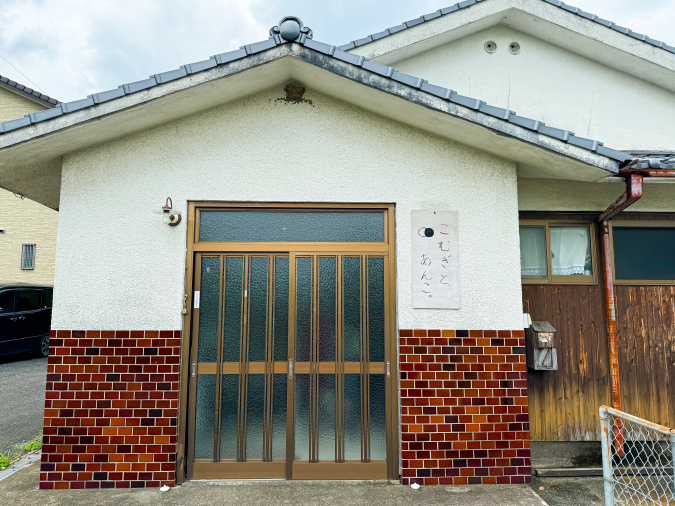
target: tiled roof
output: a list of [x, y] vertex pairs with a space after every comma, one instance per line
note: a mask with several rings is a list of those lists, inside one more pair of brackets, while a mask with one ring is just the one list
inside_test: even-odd
[[648, 169], [654, 169], [675, 170], [675, 152], [663, 152], [641, 151], [634, 151], [629, 153], [632, 158], [636, 159], [639, 168]]
[[631, 156], [624, 152], [605, 147], [602, 142], [576, 136], [573, 132], [548, 126], [541, 121], [520, 116], [513, 111], [490, 105], [480, 100], [461, 95], [450, 89], [434, 85], [421, 78], [401, 73], [391, 67], [370, 61], [364, 57], [346, 52], [334, 46], [313, 40], [311, 30], [304, 31], [290, 42], [272, 29], [270, 39], [243, 46], [237, 50], [215, 55], [206, 60], [182, 66], [178, 69], [154, 75], [147, 79], [122, 85], [115, 89], [91, 95], [84, 99], [60, 104], [54, 108], [29, 114], [22, 118], [0, 123], [0, 134], [2, 134], [90, 107], [172, 81], [179, 78], [248, 57], [286, 43], [295, 42], [309, 49], [361, 68], [367, 71], [422, 91], [431, 95], [526, 129], [596, 153], [619, 162], [630, 160]]
[[1, 86], [26, 96], [38, 101], [49, 107], [53, 107], [59, 103], [59, 101], [40, 92], [10, 79], [0, 75], [0, 86]]
[[[356, 47], [364, 45], [420, 24], [474, 5], [485, 0], [464, 0], [448, 7], [436, 11], [385, 30], [351, 42], [338, 47], [339, 49], [347, 51]], [[570, 6], [559, 0], [541, 0], [547, 3], [558, 7], [633, 38], [675, 54], [675, 47], [654, 39], [621, 26], [575, 7]]]

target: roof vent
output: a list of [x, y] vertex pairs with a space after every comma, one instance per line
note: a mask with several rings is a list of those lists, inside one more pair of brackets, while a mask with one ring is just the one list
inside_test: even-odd
[[305, 34], [307, 38], [312, 38], [313, 35], [312, 30], [305, 26], [298, 16], [286, 16], [281, 19], [278, 25], [270, 29], [270, 36], [278, 35], [286, 41], [295, 41], [301, 34]]

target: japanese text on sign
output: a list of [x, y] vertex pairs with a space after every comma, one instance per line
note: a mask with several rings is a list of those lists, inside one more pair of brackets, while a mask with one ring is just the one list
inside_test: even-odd
[[412, 265], [413, 287], [413, 308], [420, 308], [460, 309], [458, 242], [458, 224], [456, 211], [412, 211]]

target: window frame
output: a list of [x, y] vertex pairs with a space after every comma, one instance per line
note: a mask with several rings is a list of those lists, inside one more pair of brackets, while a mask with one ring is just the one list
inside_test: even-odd
[[616, 266], [615, 259], [614, 238], [613, 231], [614, 227], [651, 228], [675, 228], [675, 221], [653, 220], [621, 220], [617, 221], [609, 220], [610, 251], [612, 266], [612, 277], [614, 285], [637, 286], [670, 286], [675, 285], [675, 279], [670, 280], [666, 279], [658, 280], [652, 280], [618, 279], [616, 275]]
[[[20, 270], [35, 270], [36, 258], [36, 243], [23, 243], [21, 251], [21, 261]], [[30, 266], [26, 266], [27, 262], [26, 261], [27, 256], [26, 252], [30, 249], [32, 252], [32, 256]]]
[[[521, 284], [566, 285], [598, 285], [598, 266], [597, 241], [597, 232], [596, 223], [590, 220], [526, 219], [519, 219], [519, 230], [521, 226], [545, 226], [546, 250], [547, 274], [547, 278], [527, 277], [521, 276]], [[552, 274], [552, 262], [551, 251], [550, 226], [556, 227], [567, 226], [589, 226], [590, 231], [591, 251], [591, 255], [593, 275], [572, 275], [568, 276]]]

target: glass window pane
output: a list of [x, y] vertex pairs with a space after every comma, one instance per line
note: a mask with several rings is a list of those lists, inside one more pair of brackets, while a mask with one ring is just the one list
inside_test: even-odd
[[369, 379], [370, 411], [371, 420], [370, 435], [370, 460], [386, 460], [386, 408], [385, 379], [385, 375], [379, 375], [371, 374]]
[[201, 275], [200, 300], [199, 316], [198, 359], [199, 362], [216, 362], [217, 358], [218, 323], [219, 314], [220, 270], [220, 258], [217, 257], [213, 258], [202, 258]]
[[274, 325], [274, 361], [286, 361], [288, 358], [288, 311], [289, 286], [289, 258], [276, 258], [275, 285], [275, 302]]
[[265, 374], [248, 374], [247, 397], [246, 425], [246, 460], [262, 460], [263, 456], [263, 438], [264, 406]]
[[288, 212], [224, 211], [200, 211], [200, 241], [289, 241], [384, 242], [384, 213], [380, 211], [372, 212]]
[[5, 291], [0, 293], [0, 314], [5, 313], [10, 313], [14, 311], [14, 305], [15, 291]]
[[369, 360], [372, 362], [384, 362], [384, 330], [385, 326], [384, 317], [384, 258], [368, 258], [368, 321], [369, 343]]
[[313, 259], [310, 257], [301, 257], [296, 259], [296, 329], [295, 346], [296, 362], [308, 362], [310, 358], [312, 311], [312, 283]]
[[675, 227], [622, 227], [614, 226], [613, 232], [615, 271], [617, 279], [630, 280], [675, 280]]
[[242, 284], [243, 257], [226, 257], [225, 289], [225, 297], [223, 313], [223, 337], [222, 358], [223, 362], [238, 362], [240, 358], [241, 322]]
[[310, 453], [309, 448], [310, 404], [310, 374], [296, 374], [295, 379], [294, 414], [294, 460], [303, 461], [308, 461]]
[[319, 461], [335, 461], [335, 433], [336, 411], [336, 399], [335, 374], [319, 374], [319, 429], [318, 433], [319, 439]]
[[195, 459], [203, 459], [212, 460], [214, 455], [215, 417], [216, 387], [216, 375], [199, 375], [197, 378], [196, 411], [195, 428]]
[[520, 226], [521, 277], [528, 277], [547, 278], [546, 242], [546, 232], [544, 226]]
[[29, 311], [36, 310], [40, 308], [40, 292], [36, 290], [30, 291], [23, 291], [23, 290], [19, 292], [18, 312], [25, 311]]
[[319, 264], [319, 360], [332, 362], [336, 361], [335, 350], [336, 320], [336, 257], [319, 257]]
[[220, 426], [221, 430], [220, 435], [220, 456], [221, 460], [237, 460], [238, 421], [239, 377], [237, 374], [222, 374], [222, 380], [221, 403]]
[[344, 433], [345, 448], [344, 450], [345, 460], [361, 460], [361, 446], [362, 442], [361, 433], [361, 376], [358, 374], [344, 374], [344, 399], [343, 403], [344, 417]]
[[359, 362], [361, 359], [361, 330], [360, 275], [360, 258], [348, 257], [343, 259], [343, 309], [344, 357], [345, 362]]
[[45, 299], [44, 305], [49, 308], [52, 307], [53, 295], [53, 290], [51, 289], [45, 289], [44, 293]]
[[593, 275], [590, 233], [590, 227], [586, 226], [550, 226], [552, 275], [557, 276], [588, 275]]
[[286, 432], [287, 410], [287, 374], [274, 374], [273, 387], [273, 409], [272, 424], [273, 428], [272, 451], [272, 456], [273, 460], [286, 460]]
[[249, 341], [248, 358], [249, 362], [264, 362], [266, 358], [267, 308], [268, 259], [261, 257], [253, 257], [251, 260], [249, 294], [249, 328], [248, 332]]

